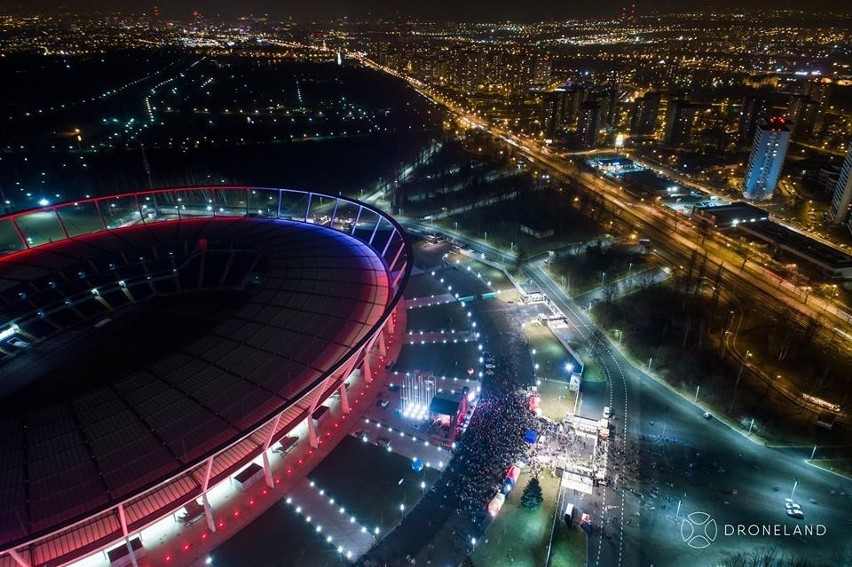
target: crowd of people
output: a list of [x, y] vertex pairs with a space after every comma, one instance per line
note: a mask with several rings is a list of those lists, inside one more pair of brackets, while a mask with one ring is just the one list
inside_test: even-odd
[[453, 463], [454, 472], [449, 479], [451, 492], [457, 500], [459, 509], [474, 513], [483, 509], [496, 492], [504, 478], [510, 465], [519, 460], [525, 460], [528, 445], [524, 438], [525, 432], [535, 426], [534, 415], [529, 411], [527, 395], [521, 387], [515, 386], [507, 391], [493, 391], [481, 401], [464, 435], [460, 440], [461, 446]]
[[543, 431], [537, 442], [530, 450], [531, 473], [534, 475], [546, 468], [553, 470], [557, 468], [573, 469], [575, 464], [589, 466], [595, 439], [579, 433], [567, 422], [561, 424], [551, 422], [545, 418], [538, 418]]

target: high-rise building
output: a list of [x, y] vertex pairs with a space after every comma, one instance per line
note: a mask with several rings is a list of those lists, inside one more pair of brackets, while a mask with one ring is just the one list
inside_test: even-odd
[[824, 117], [829, 105], [833, 84], [831, 79], [821, 78], [807, 81], [802, 92], [816, 102], [817, 107], [813, 130], [815, 134], [819, 134], [822, 129], [824, 121]]
[[534, 58], [534, 66], [532, 83], [547, 86], [551, 81], [552, 63], [549, 58], [540, 55]]
[[850, 208], [852, 208], [852, 141], [850, 141], [847, 152], [836, 183], [834, 188], [829, 215], [833, 223], [840, 224], [846, 224], [852, 231], [852, 214], [850, 214]]
[[581, 104], [588, 99], [589, 90], [585, 84], [581, 83], [572, 83], [566, 86], [566, 95], [564, 103], [564, 108], [563, 121], [565, 125], [573, 125], [577, 119]]
[[547, 91], [543, 93], [541, 113], [541, 123], [543, 132], [548, 136], [554, 136], [560, 128], [563, 122], [565, 91], [562, 89], [556, 89], [552, 91]]
[[813, 99], [808, 95], [802, 94], [797, 94], [792, 96], [788, 107], [788, 115], [791, 121], [792, 119], [791, 132], [792, 139], [805, 140], [812, 138], [814, 133], [819, 106], [817, 101]]
[[584, 147], [590, 148], [595, 146], [597, 142], [601, 118], [601, 105], [598, 101], [588, 100], [581, 104], [578, 112], [577, 131], [580, 142]]
[[766, 200], [771, 198], [775, 190], [786, 155], [791, 133], [787, 120], [778, 116], [761, 121], [756, 130], [745, 175], [743, 192], [746, 199], [755, 200]]
[[634, 100], [634, 107], [630, 130], [633, 135], [642, 136], [653, 135], [656, 128], [661, 98], [661, 92], [649, 92]]
[[695, 107], [691, 102], [682, 99], [670, 100], [666, 114], [666, 121], [664, 137], [664, 144], [670, 147], [678, 147], [687, 145], [691, 143], [692, 128], [695, 116]]
[[747, 143], [752, 140], [758, 124], [762, 120], [770, 115], [772, 108], [771, 104], [768, 98], [761, 94], [751, 94], [745, 96], [742, 107], [742, 113], [739, 120], [738, 129], [738, 134], [741, 141]]
[[618, 89], [616, 85], [610, 84], [596, 89], [595, 93], [595, 97], [600, 103], [600, 124], [603, 126], [614, 126], [616, 120], [618, 101]]

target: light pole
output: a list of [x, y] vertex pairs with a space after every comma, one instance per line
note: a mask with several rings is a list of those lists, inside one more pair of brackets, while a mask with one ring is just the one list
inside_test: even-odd
[[750, 424], [748, 432], [749, 435], [752, 431], [752, 430], [754, 423], [754, 418], [752, 418]]
[[679, 516], [679, 511], [681, 507], [682, 500], [680, 499], [679, 498], [676, 512], [676, 520]]
[[647, 368], [647, 372], [650, 372], [652, 363], [653, 357], [650, 357], [648, 363]]
[[728, 412], [732, 411], [735, 400], [737, 389], [746, 364], [748, 359], [751, 355], [750, 350], [747, 350], [745, 355], [741, 362], [741, 364], [736, 381], [731, 403]]
[[814, 445], [812, 452], [812, 453], [809, 460], [811, 460], [812, 461], [814, 459], [815, 453], [817, 449], [817, 445]]
[[790, 498], [792, 500], [796, 489], [798, 485], [798, 478], [796, 478], [792, 489], [791, 491]]

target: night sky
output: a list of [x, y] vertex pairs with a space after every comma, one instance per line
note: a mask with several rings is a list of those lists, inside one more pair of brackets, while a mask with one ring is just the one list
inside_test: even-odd
[[[410, 16], [428, 20], [493, 21], [507, 20], [534, 21], [580, 17], [607, 17], [619, 14], [622, 6], [629, 4], [631, 0], [604, 0], [600, 2], [585, 2], [577, 0], [544, 1], [538, 0], [268, 0], [0, 0], [0, 14], [52, 12], [62, 7], [71, 12], [114, 11], [139, 14], [150, 13], [154, 5], [158, 5], [163, 18], [189, 19], [193, 10], [198, 10], [204, 15], [220, 15], [226, 17], [267, 14], [274, 19], [292, 17], [297, 19], [348, 17], [377, 17]], [[637, 4], [637, 15], [645, 15], [656, 12], [705, 11], [712, 9], [721, 11], [768, 8], [782, 8], [816, 10], [841, 10], [844, 3], [830, 0], [715, 0], [711, 3], [687, 0], [634, 0]]]

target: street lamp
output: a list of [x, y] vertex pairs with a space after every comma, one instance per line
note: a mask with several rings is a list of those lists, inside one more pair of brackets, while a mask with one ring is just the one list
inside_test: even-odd
[[737, 389], [746, 364], [747, 364], [748, 358], [752, 356], [750, 350], [747, 350], [746, 353], [741, 362], [740, 370], [739, 370], [737, 378], [735, 382], [734, 392], [733, 392], [731, 404], [728, 411], [730, 412], [732, 410], [735, 400]]

